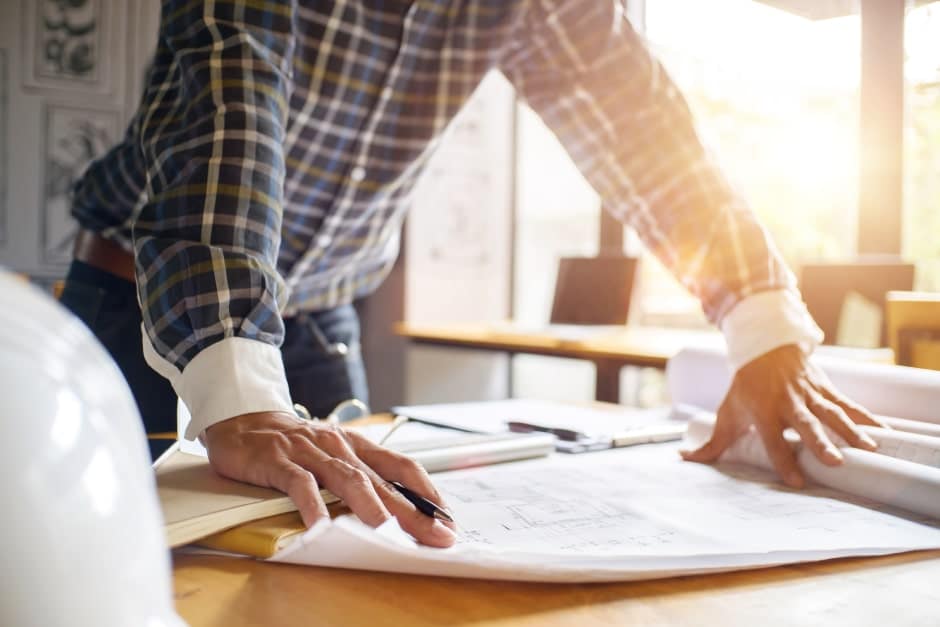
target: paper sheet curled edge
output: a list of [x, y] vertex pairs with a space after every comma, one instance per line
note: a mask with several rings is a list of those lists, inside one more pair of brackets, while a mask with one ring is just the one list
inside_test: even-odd
[[709, 555], [705, 564], [699, 555], [617, 557], [576, 560], [553, 560], [550, 556], [500, 551], [496, 552], [457, 546], [444, 550], [417, 545], [392, 519], [376, 530], [369, 527], [353, 516], [345, 515], [331, 521], [322, 521], [267, 561], [304, 565], [409, 574], [499, 580], [564, 583], [630, 581], [667, 578], [677, 576], [752, 569], [807, 560], [896, 553], [897, 547], [870, 547], [864, 550], [788, 551]]
[[[824, 465], [795, 438], [788, 438], [796, 453], [799, 466], [811, 481], [853, 495], [934, 518], [940, 518], [940, 469], [850, 447], [840, 447], [845, 463], [834, 467]], [[761, 439], [752, 428], [725, 451], [719, 461], [754, 465], [773, 471], [773, 466]], [[697, 448], [710, 438], [714, 426], [715, 416], [709, 412], [699, 411], [692, 416], [686, 436], [686, 448]]]

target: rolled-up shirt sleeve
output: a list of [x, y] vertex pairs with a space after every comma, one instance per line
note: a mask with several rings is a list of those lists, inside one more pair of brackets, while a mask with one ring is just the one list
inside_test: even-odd
[[[600, 195], [607, 210], [637, 231], [645, 245], [700, 299], [708, 319], [723, 329], [735, 367], [777, 346], [796, 342], [810, 348], [821, 341], [821, 333], [805, 310], [793, 276], [756, 216], [729, 183], [699, 138], [687, 102], [626, 17], [622, 1], [533, 0], [516, 23], [517, 35], [505, 53], [502, 67], [522, 98], [538, 113], [557, 136], [582, 173]], [[766, 292], [778, 293], [746, 305], [748, 298]]]
[[168, 378], [193, 415], [195, 434], [211, 424], [248, 411], [290, 409], [290, 399], [278, 349], [284, 329], [280, 314], [288, 295], [276, 268], [282, 216], [282, 194], [285, 171], [283, 145], [290, 86], [294, 12], [292, 1], [217, 0], [213, 2], [163, 1], [157, 53], [138, 117], [141, 153], [146, 173], [146, 199], [135, 216], [133, 230], [138, 291], [143, 317], [145, 356], [152, 367]]

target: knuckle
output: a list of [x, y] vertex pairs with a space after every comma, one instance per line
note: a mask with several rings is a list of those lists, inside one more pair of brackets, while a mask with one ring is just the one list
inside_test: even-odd
[[291, 426], [283, 431], [284, 435], [292, 442], [309, 439], [310, 433], [306, 426], [302, 425], [298, 425], [296, 426]]
[[332, 458], [326, 462], [329, 469], [335, 475], [345, 484], [357, 486], [365, 484], [372, 484], [366, 473], [343, 460], [338, 458]]
[[421, 482], [430, 482], [430, 477], [426, 469], [416, 461], [410, 458], [406, 457], [402, 461], [402, 470], [408, 477]]
[[304, 480], [303, 474], [300, 469], [288, 464], [281, 464], [270, 468], [268, 483], [274, 487], [288, 493], [292, 492], [298, 488]]
[[335, 447], [342, 444], [345, 444], [346, 440], [340, 428], [334, 425], [324, 425], [323, 427], [317, 428], [314, 432], [314, 437], [318, 444]]
[[280, 431], [275, 431], [268, 434], [261, 440], [258, 446], [254, 447], [259, 457], [264, 458], [279, 457], [284, 455], [286, 451], [290, 449], [290, 439], [288, 435]]
[[350, 470], [352, 470], [351, 466], [340, 458], [330, 458], [322, 462], [322, 466], [324, 471], [343, 477], [347, 476]]
[[303, 489], [309, 486], [313, 483], [313, 477], [307, 472], [297, 469], [290, 469], [285, 472], [285, 484], [289, 491], [293, 491]]
[[794, 419], [794, 425], [799, 428], [810, 429], [814, 428], [817, 423], [817, 418], [808, 412], [798, 412]]
[[365, 472], [359, 469], [353, 467], [349, 467], [349, 473], [347, 479], [350, 484], [357, 487], [362, 487], [366, 485], [371, 485], [371, 480]]

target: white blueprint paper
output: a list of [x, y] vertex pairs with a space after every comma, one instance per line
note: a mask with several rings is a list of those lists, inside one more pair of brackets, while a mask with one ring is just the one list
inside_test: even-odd
[[[856, 496], [924, 515], [940, 519], [940, 438], [885, 429], [862, 427], [879, 445], [878, 451], [874, 452], [841, 446], [844, 462], [838, 466], [826, 466], [802, 445], [795, 433], [787, 432], [787, 439], [796, 454], [797, 462], [810, 481]], [[746, 464], [770, 470], [774, 467], [759, 435], [752, 427], [722, 454], [720, 461]], [[707, 412], [699, 412], [692, 420], [686, 434], [686, 448], [696, 449], [709, 439], [714, 426], [715, 416]]]
[[271, 559], [313, 565], [461, 577], [539, 581], [608, 581], [645, 579], [695, 573], [748, 568], [857, 555], [872, 555], [940, 547], [940, 527], [925, 520], [891, 514], [820, 487], [795, 492], [781, 486], [764, 470], [742, 466], [713, 467], [680, 461], [674, 442], [575, 456], [552, 456], [544, 459], [436, 475], [435, 480], [461, 528], [457, 546], [444, 550], [420, 547], [392, 524], [376, 532], [349, 516], [318, 526]]

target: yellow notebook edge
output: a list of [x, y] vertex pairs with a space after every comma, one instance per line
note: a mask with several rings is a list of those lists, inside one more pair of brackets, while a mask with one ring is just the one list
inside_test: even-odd
[[195, 544], [205, 548], [251, 556], [264, 559], [271, 557], [297, 536], [307, 530], [299, 513], [295, 511], [246, 523], [199, 540]]
[[[164, 530], [168, 547], [174, 548], [193, 543], [208, 536], [265, 518], [286, 513], [294, 512], [298, 509], [286, 495], [280, 498], [261, 501], [248, 506], [244, 505], [204, 514], [197, 517], [187, 519], [164, 525]], [[262, 513], [246, 517], [242, 516], [233, 519], [231, 513], [246, 509], [264, 509]], [[328, 490], [321, 490], [321, 496], [327, 506], [340, 500]]]

